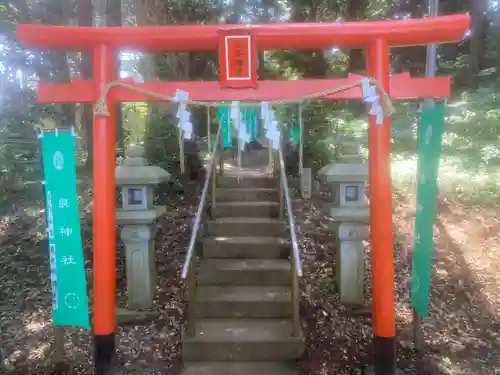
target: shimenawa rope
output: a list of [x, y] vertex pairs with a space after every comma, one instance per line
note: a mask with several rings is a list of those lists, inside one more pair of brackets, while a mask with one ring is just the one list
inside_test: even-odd
[[[174, 98], [154, 91], [143, 89], [135, 85], [117, 81], [110, 83], [104, 88], [100, 97], [94, 108], [94, 114], [101, 116], [110, 116], [107, 104], [107, 96], [112, 88], [120, 87], [162, 100], [163, 101], [174, 102]], [[295, 104], [302, 103], [308, 101], [318, 99], [345, 91], [362, 85], [363, 80], [352, 84], [346, 85], [312, 94], [296, 99], [273, 101], [269, 101], [270, 105]], [[377, 90], [380, 95], [382, 109], [385, 116], [391, 116], [395, 111], [391, 100], [389, 96], [382, 86], [374, 78], [368, 78], [369, 82], [376, 86]], [[211, 101], [202, 101], [186, 100], [186, 104], [196, 105], [209, 108], [212, 107], [230, 107], [230, 104], [222, 103]], [[260, 106], [260, 103], [250, 103], [240, 103], [240, 107], [249, 107]]]

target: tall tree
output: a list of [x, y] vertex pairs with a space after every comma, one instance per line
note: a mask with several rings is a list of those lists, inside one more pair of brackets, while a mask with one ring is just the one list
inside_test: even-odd
[[477, 75], [483, 67], [484, 56], [485, 52], [485, 44], [487, 28], [486, 16], [486, 12], [488, 8], [488, 0], [471, 0], [471, 35], [470, 40], [469, 63], [469, 78], [470, 84], [476, 84], [477, 80]]
[[[299, 22], [308, 21], [313, 22], [320, 21], [331, 18], [332, 13], [337, 16], [335, 9], [332, 9], [333, 5], [326, 2], [316, 1], [312, 1], [308, 2], [300, 0], [293, 0], [290, 5], [292, 6], [290, 17], [292, 22]], [[329, 67], [324, 56], [324, 51], [320, 50], [293, 54], [302, 61], [301, 68], [303, 77], [310, 78], [323, 78], [328, 76]], [[308, 63], [303, 64], [304, 60]]]
[[239, 24], [246, 12], [246, 1], [244, 0], [233, 0], [232, 5], [232, 7], [229, 7], [229, 14], [226, 15], [226, 23], [229, 24]]
[[[87, 148], [87, 153], [86, 168], [91, 170], [93, 163], [93, 111], [92, 104], [88, 103], [82, 104], [81, 121], [82, 127], [85, 131], [86, 137], [85, 141]], [[79, 0], [77, 3], [76, 14], [77, 12], [77, 21], [79, 26], [87, 26], [89, 27], [93, 26], [93, 11], [92, 0]], [[92, 56], [90, 52], [87, 51], [82, 53], [81, 58], [81, 64], [80, 71], [83, 79], [92, 79]]]
[[[368, 0], [348, 0], [346, 3], [345, 17], [347, 21], [358, 21], [363, 19], [368, 5]], [[363, 73], [365, 70], [365, 64], [364, 51], [359, 49], [351, 49], [349, 55], [349, 72], [358, 73]]]
[[[122, 0], [105, 0], [106, 26], [122, 26]], [[123, 155], [125, 147], [123, 122], [122, 115], [122, 107], [120, 103], [116, 103], [116, 143], [119, 150], [118, 154]], [[120, 78], [121, 68], [120, 55], [120, 51], [117, 51], [116, 62], [117, 60], [117, 77]]]
[[[39, 22], [46, 24], [61, 25], [68, 25], [73, 15], [73, 2], [65, 0], [42, 0], [31, 6], [32, 12], [32, 23]], [[50, 61], [51, 71], [40, 71], [39, 74], [44, 80], [60, 83], [69, 83], [71, 78], [68, 62], [68, 54], [64, 51], [53, 50], [42, 54]], [[62, 125], [67, 126], [71, 126], [75, 124], [75, 104], [62, 104], [60, 107], [64, 116]], [[44, 76], [43, 73], [49, 73], [49, 76]]]
[[[273, 19], [273, 14], [276, 19], [276, 5], [277, 5], [275, 0], [261, 0], [261, 10], [260, 15], [257, 19], [258, 22], [264, 24], [270, 23]], [[265, 51], [259, 51], [258, 54], [258, 70], [257, 68], [258, 79], [261, 80], [267, 79], [266, 74], [267, 74], [265, 64]]]
[[500, 4], [497, 0], [496, 6], [495, 19], [495, 36], [496, 52], [497, 50], [496, 57], [496, 66], [497, 74], [500, 74]]

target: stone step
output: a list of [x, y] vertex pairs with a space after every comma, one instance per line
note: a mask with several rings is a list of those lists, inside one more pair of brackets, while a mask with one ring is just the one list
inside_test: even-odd
[[182, 375], [296, 375], [296, 371], [295, 373], [288, 364], [276, 362], [202, 362], [198, 363], [186, 363], [185, 367], [181, 374]]
[[280, 237], [285, 235], [285, 223], [277, 219], [269, 218], [254, 218], [241, 217], [237, 218], [219, 218], [215, 221], [209, 221], [207, 224], [208, 234], [211, 236], [225, 237], [252, 236], [266, 236], [264, 237], [275, 236]]
[[201, 286], [197, 289], [196, 306], [197, 317], [205, 318], [290, 318], [292, 314], [291, 292], [289, 288], [281, 286]]
[[297, 359], [304, 353], [305, 347], [304, 339], [302, 334], [298, 337], [291, 337], [292, 327], [292, 320], [280, 319], [207, 319], [196, 322], [196, 334], [192, 337], [183, 337], [183, 360], [196, 362], [205, 361], [287, 361]]
[[290, 242], [284, 239], [277, 237], [270, 237], [257, 236], [253, 237], [208, 237], [203, 240], [203, 255], [205, 259], [210, 258], [257, 258], [261, 259], [278, 258], [285, 258], [289, 256], [290, 252]]
[[276, 188], [279, 186], [279, 182], [278, 178], [272, 177], [260, 177], [262, 176], [254, 177], [246, 176], [239, 179], [233, 176], [225, 176], [217, 178], [217, 186], [225, 188]]
[[279, 202], [273, 202], [259, 201], [257, 202], [220, 202], [216, 204], [216, 213], [217, 217], [239, 217], [243, 214], [247, 217], [262, 217], [266, 218], [271, 217], [278, 217], [279, 207]]
[[292, 280], [291, 271], [291, 262], [287, 259], [205, 259], [201, 262], [199, 274], [199, 281], [200, 285], [245, 285], [250, 286], [254, 285], [283, 286], [290, 285]]
[[218, 202], [234, 202], [257, 201], [270, 201], [274, 202], [278, 201], [278, 189], [268, 188], [217, 188], [216, 195]]

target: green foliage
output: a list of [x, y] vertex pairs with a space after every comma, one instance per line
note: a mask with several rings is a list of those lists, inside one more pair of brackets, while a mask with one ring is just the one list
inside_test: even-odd
[[337, 282], [334, 278], [326, 276], [320, 280], [320, 289], [323, 294], [327, 295], [331, 295], [336, 293], [339, 291], [339, 287]]
[[[175, 178], [180, 178], [180, 172], [179, 150], [178, 135], [178, 130], [175, 119], [167, 115], [154, 115], [147, 125], [144, 143], [147, 158], [151, 164], [159, 166], [166, 170]], [[198, 148], [195, 141], [185, 141], [184, 145], [186, 169], [186, 174], [192, 179], [196, 177], [202, 167], [202, 163], [198, 154]]]
[[153, 115], [147, 125], [144, 143], [146, 154], [146, 156], [151, 164], [160, 166], [173, 175], [178, 176], [179, 174], [179, 154], [178, 131], [174, 121], [171, 117], [164, 115]]
[[473, 92], [462, 94], [462, 99], [450, 104], [444, 152], [448, 155], [460, 159], [464, 168], [469, 169], [493, 171], [497, 169], [500, 165], [500, 96], [497, 84], [483, 87]]
[[[66, 62], [72, 75], [79, 74], [80, 59], [70, 54], [24, 50], [16, 41], [15, 28], [18, 23], [70, 24], [76, 15], [71, 5], [66, 9], [66, 2], [48, 0], [3, 2], [0, 6], [0, 33], [3, 38], [0, 54], [0, 94], [9, 101], [2, 104], [0, 118], [0, 168], [10, 173], [2, 173], [3, 186], [18, 186], [12, 179], [26, 180], [26, 174], [39, 159], [34, 126], [54, 126], [73, 122], [60, 106], [35, 106], [33, 92], [25, 88], [34, 88], [34, 78], [52, 81], [68, 78], [59, 74]], [[478, 38], [483, 45], [477, 59], [480, 72], [469, 71], [474, 58], [469, 52], [474, 34], [460, 43], [438, 46], [439, 72], [453, 77], [453, 98], [449, 106], [442, 163], [474, 175], [495, 176], [500, 163], [499, 120], [500, 96], [497, 85], [491, 84], [499, 77], [498, 40], [499, 20], [492, 2], [478, 17], [485, 29]], [[363, 1], [257, 0], [217, 1], [204, 2], [148, 2], [132, 7], [124, 6], [124, 19], [138, 19], [139, 13], [158, 15], [150, 22], [176, 24], [253, 23], [345, 21], [424, 17], [427, 10], [424, 2], [376, 0]], [[314, 173], [323, 166], [335, 160], [334, 146], [341, 137], [356, 138], [366, 149], [368, 144], [366, 110], [361, 102], [312, 103], [304, 109], [304, 157], [306, 167], [311, 167]], [[350, 49], [339, 48], [325, 56], [324, 51], [267, 51], [259, 57], [259, 78], [280, 80], [345, 76], [350, 71], [363, 71], [362, 54], [353, 54]], [[147, 104], [128, 103], [123, 105], [126, 143], [145, 143], [150, 162], [162, 166], [175, 176], [179, 176], [179, 162], [176, 120], [166, 116], [156, 116], [147, 124]], [[156, 54], [154, 73], [159, 80], [216, 80], [218, 75], [217, 53], [213, 52]], [[394, 160], [414, 160], [416, 155], [416, 131], [419, 101], [397, 103], [391, 130]], [[425, 64], [424, 47], [395, 49], [391, 51], [393, 73], [405, 71], [423, 75]], [[195, 142], [185, 142], [188, 172], [192, 175], [202, 167]], [[441, 0], [441, 13], [448, 14], [471, 11], [476, 3]], [[193, 109], [191, 117], [196, 135], [206, 137], [206, 113], [204, 109]], [[298, 123], [296, 106], [279, 108], [278, 117], [287, 130]], [[297, 150], [287, 150], [287, 164], [297, 165]], [[491, 193], [490, 185], [481, 185], [484, 192]], [[463, 188], [458, 194], [465, 195], [470, 190]], [[478, 192], [470, 195], [480, 196]]]
[[[27, 90], [22, 90], [14, 85], [5, 85], [0, 105], [0, 193], [4, 201], [24, 199], [33, 194], [37, 196], [41, 194], [40, 182], [42, 178], [40, 164], [40, 152], [36, 129], [49, 119], [57, 119], [57, 111], [51, 106], [44, 106], [36, 104], [33, 91]], [[2, 211], [6, 207], [0, 207]], [[31, 189], [34, 185], [35, 189]]]
[[148, 114], [148, 103], [123, 103], [122, 106], [123, 123], [125, 135], [125, 144], [138, 143], [142, 142], [144, 140]]

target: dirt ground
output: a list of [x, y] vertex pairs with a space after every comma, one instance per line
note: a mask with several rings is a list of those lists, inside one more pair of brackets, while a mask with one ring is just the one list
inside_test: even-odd
[[[50, 275], [46, 244], [42, 236], [43, 222], [39, 215], [31, 216], [19, 213], [5, 218], [0, 225], [0, 245], [2, 249], [0, 268], [0, 321], [1, 327], [0, 346], [3, 350], [4, 368], [0, 370], [0, 374], [16, 375], [27, 374], [58, 374], [50, 361], [51, 347], [54, 338], [51, 317], [49, 279]], [[195, 185], [186, 187], [186, 194], [167, 201], [167, 214], [159, 223], [156, 238], [158, 281], [154, 310], [160, 315], [154, 320], [135, 325], [120, 326], [117, 331], [118, 363], [124, 374], [177, 374], [180, 368], [180, 334], [184, 320], [184, 291], [180, 276], [180, 268], [184, 259], [183, 252], [187, 246], [193, 214], [198, 203]], [[93, 374], [91, 333], [81, 329], [66, 329], [65, 351], [66, 363], [62, 372], [74, 375]], [[117, 248], [117, 306], [125, 306], [126, 291], [123, 248]], [[92, 261], [90, 223], [82, 223], [85, 252], [89, 300], [92, 300]]]
[[[415, 216], [415, 206], [412, 195], [396, 195], [394, 197], [394, 236], [398, 367], [408, 374], [433, 375], [478, 374], [491, 375], [500, 374], [500, 352], [499, 323], [500, 295], [499, 291], [500, 265], [500, 221], [496, 212], [467, 207], [456, 202], [444, 201], [440, 203], [439, 212], [435, 233], [435, 267], [432, 280], [429, 319], [424, 322], [425, 351], [420, 355], [414, 350], [412, 312], [409, 302], [411, 251], [413, 247], [413, 227]], [[362, 366], [370, 363], [371, 346], [370, 285], [370, 253], [368, 243], [366, 247], [366, 309], [350, 311], [340, 304], [334, 290], [333, 274], [335, 266], [335, 253], [328, 230], [329, 219], [318, 210], [320, 202], [305, 202], [297, 201], [295, 206], [303, 243], [305, 268], [302, 292], [302, 315], [306, 329], [308, 342], [306, 355], [297, 363], [305, 375], [342, 374], [357, 374]]]
[[[413, 196], [394, 196], [394, 215], [396, 271], [396, 302], [399, 366], [407, 374], [482, 374], [489, 375], [500, 374], [500, 355], [499, 322], [500, 296], [498, 279], [500, 274], [500, 220], [495, 212], [466, 207], [454, 202], [441, 202], [436, 229], [435, 269], [432, 283], [430, 317], [423, 325], [426, 343], [425, 353], [417, 356], [412, 343], [412, 314], [409, 304], [409, 287], [414, 214]], [[301, 313], [308, 346], [305, 356], [296, 363], [302, 375], [357, 374], [362, 365], [370, 363], [371, 339], [370, 294], [370, 253], [367, 245], [366, 307], [354, 312], [339, 304], [333, 279], [335, 256], [332, 240], [328, 230], [329, 220], [320, 210], [321, 202], [296, 199], [294, 205], [302, 247], [305, 276], [302, 281]], [[3, 368], [1, 374], [53, 374], [49, 361], [53, 336], [51, 321], [48, 256], [43, 236], [43, 223], [39, 209], [29, 213], [6, 216], [0, 220], [0, 245], [2, 249], [0, 264], [0, 346], [3, 350]], [[161, 316], [150, 322], [120, 327], [118, 331], [118, 360], [124, 374], [177, 374], [180, 367], [180, 334], [184, 321], [184, 289], [179, 274], [197, 200], [193, 186], [185, 196], [179, 196], [169, 202], [168, 215], [158, 224], [157, 247], [158, 285], [155, 309]], [[65, 342], [68, 372], [76, 375], [92, 373], [92, 351], [91, 334], [85, 330], [67, 329]], [[122, 251], [118, 248], [118, 304], [124, 304], [125, 283]], [[84, 231], [90, 299], [92, 298], [91, 243], [87, 225]]]

